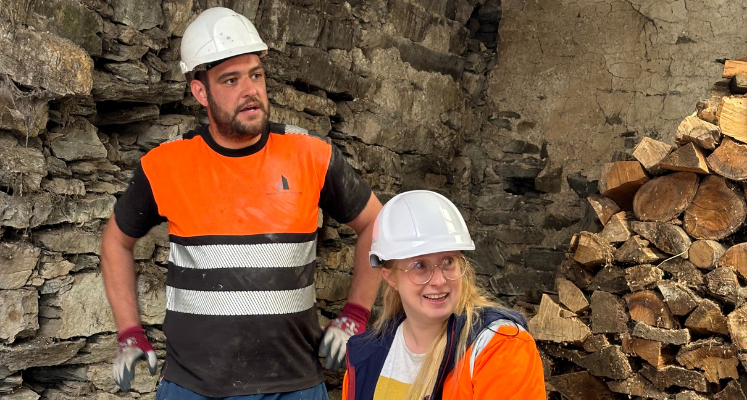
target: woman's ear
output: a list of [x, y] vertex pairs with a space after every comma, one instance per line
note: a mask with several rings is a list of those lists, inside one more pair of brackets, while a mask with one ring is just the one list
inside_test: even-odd
[[393, 289], [398, 290], [396, 283], [393, 278], [394, 278], [394, 272], [389, 268], [382, 268], [382, 274], [384, 279]]

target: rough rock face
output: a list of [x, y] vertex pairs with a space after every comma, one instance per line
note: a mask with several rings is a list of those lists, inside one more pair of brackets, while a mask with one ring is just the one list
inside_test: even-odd
[[[99, 275], [100, 232], [141, 157], [153, 147], [207, 122], [205, 111], [191, 95], [178, 66], [182, 33], [203, 7], [228, 6], [252, 20], [271, 49], [265, 59], [272, 121], [297, 125], [330, 138], [383, 202], [404, 190], [431, 189], [447, 195], [459, 206], [477, 243], [476, 260], [480, 283], [493, 296], [521, 302], [530, 313], [544, 291], [553, 291], [554, 276], [572, 234], [595, 223], [583, 198], [598, 191], [598, 166], [612, 158], [625, 160], [640, 137], [666, 138], [708, 88], [719, 59], [743, 57], [747, 51], [740, 3], [708, 0], [699, 3], [601, 0], [570, 3], [485, 0], [375, 0], [371, 1], [307, 0], [8, 0], [0, 8], [0, 303], [14, 305], [0, 308], [0, 393], [13, 399], [114, 398], [116, 389], [107, 376], [114, 346], [114, 327]], [[324, 215], [320, 224], [317, 290], [321, 326], [340, 310], [350, 284], [355, 232]], [[140, 308], [150, 337], [163, 357], [164, 280], [168, 259], [168, 227], [162, 224], [135, 245]], [[142, 398], [153, 398], [154, 381], [148, 374], [136, 387]]]

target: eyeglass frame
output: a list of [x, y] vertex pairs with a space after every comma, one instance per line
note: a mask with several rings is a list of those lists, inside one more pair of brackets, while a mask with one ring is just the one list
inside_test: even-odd
[[[400, 268], [394, 268], [398, 270], [404, 271], [408, 278], [413, 284], [420, 285], [425, 285], [429, 283], [435, 275], [436, 266], [440, 269], [443, 276], [445, 280], [452, 281], [456, 281], [460, 279], [464, 276], [466, 272], [466, 268], [462, 267], [464, 257], [460, 255], [457, 256], [447, 256], [442, 259], [441, 263], [435, 264], [427, 260], [415, 260], [408, 264], [409, 266], [417, 262], [425, 263], [433, 266], [430, 276], [425, 282], [419, 283], [413, 281], [408, 271], [412, 270], [409, 268], [404, 269]], [[448, 258], [452, 258], [453, 262], [459, 262], [458, 266], [461, 270], [461, 274], [457, 277], [452, 279], [447, 276], [443, 268], [443, 262]]]

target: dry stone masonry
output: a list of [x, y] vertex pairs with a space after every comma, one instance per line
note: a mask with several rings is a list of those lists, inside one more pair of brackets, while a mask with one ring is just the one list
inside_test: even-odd
[[[555, 293], [555, 275], [574, 233], [594, 230], [597, 216], [585, 198], [599, 192], [599, 166], [608, 161], [632, 161], [635, 145], [645, 136], [669, 146], [679, 123], [708, 88], [724, 60], [747, 53], [746, 5], [739, 1], [582, 0], [573, 2], [506, 0], [3, 0], [0, 4], [0, 397], [11, 399], [87, 399], [153, 398], [156, 379], [140, 369], [132, 393], [119, 392], [109, 375], [117, 337], [99, 273], [99, 245], [103, 226], [142, 155], [160, 143], [208, 122], [205, 113], [191, 95], [178, 68], [181, 36], [189, 23], [202, 9], [214, 6], [230, 7], [253, 20], [270, 49], [266, 60], [273, 121], [297, 125], [331, 138], [383, 201], [404, 190], [427, 189], [442, 192], [459, 206], [476, 241], [480, 283], [488, 293], [533, 315], [539, 303], [543, 311], [567, 317], [568, 309], [542, 301], [544, 293]], [[355, 234], [351, 229], [321, 214], [316, 282], [321, 327], [341, 309], [350, 282]], [[139, 301], [147, 333], [163, 360], [165, 337], [161, 331], [168, 246], [166, 226], [158, 226], [136, 244]], [[683, 298], [679, 312], [710, 316], [724, 300], [737, 302], [740, 292], [719, 291], [716, 283], [733, 277], [716, 275], [703, 281], [720, 297], [704, 301], [674, 283], [656, 286], [663, 295]], [[693, 272], [677, 264], [636, 270], [636, 287], [651, 290], [651, 282], [677, 269], [680, 279], [700, 282]], [[587, 360], [583, 371], [554, 377], [554, 388], [584, 384], [606, 390]], [[576, 295], [565, 304], [573, 313], [586, 309], [585, 301], [624, 311], [624, 301], [603, 294], [587, 298]], [[614, 359], [626, 358], [598, 333], [586, 346]], [[688, 374], [647, 369], [634, 379], [692, 380]], [[604, 287], [624, 287], [616, 270], [604, 267], [595, 279]], [[640, 326], [638, 334], [678, 343], [684, 338]], [[613, 332], [630, 321], [621, 318], [597, 323]], [[588, 326], [571, 321], [564, 329], [581, 338]], [[333, 399], [339, 395], [340, 374], [327, 376]], [[611, 233], [619, 234], [624, 221], [611, 214]], [[739, 137], [734, 143], [721, 142], [721, 150], [740, 151]], [[729, 323], [719, 320], [710, 329], [727, 333]], [[732, 90], [744, 87], [744, 77], [737, 73]], [[709, 151], [706, 136], [692, 143]], [[702, 114], [715, 111], [712, 105], [702, 104]], [[683, 156], [698, 155], [694, 146]]]
[[[456, 199], [468, 214], [471, 159], [459, 154], [465, 138], [478, 132], [486, 119], [485, 86], [489, 64], [494, 60], [500, 9], [498, 0], [383, 1], [207, 0], [7, 0], [0, 9], [0, 325], [0, 397], [11, 399], [76, 399], [153, 398], [157, 379], [140, 369], [131, 393], [121, 393], [111, 378], [111, 364], [116, 348], [116, 328], [107, 302], [99, 268], [100, 233], [141, 156], [154, 147], [207, 122], [206, 114], [190, 94], [178, 67], [181, 35], [198, 12], [212, 6], [229, 6], [254, 21], [271, 50], [266, 60], [273, 121], [297, 125], [331, 138], [384, 201], [403, 190], [422, 188], [436, 189]], [[321, 327], [340, 310], [350, 285], [355, 232], [320, 214], [319, 265], [316, 278]], [[162, 360], [165, 350], [163, 333], [159, 329], [165, 313], [165, 275], [168, 258], [167, 226], [161, 224], [136, 244], [139, 302], [144, 325]], [[340, 384], [340, 375], [329, 375], [330, 387]], [[484, 273], [490, 276], [494, 268], [487, 264]]]

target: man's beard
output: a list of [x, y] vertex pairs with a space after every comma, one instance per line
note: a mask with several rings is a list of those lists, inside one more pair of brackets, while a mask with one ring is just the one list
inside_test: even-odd
[[[231, 113], [223, 109], [215, 102], [210, 90], [207, 91], [208, 106], [213, 122], [216, 126], [217, 130], [221, 135], [234, 139], [252, 139], [262, 134], [268, 125], [269, 115], [269, 105], [264, 103], [258, 98], [251, 98], [240, 105]], [[262, 116], [258, 121], [251, 123], [244, 123], [237, 118], [240, 111], [250, 102], [256, 102], [262, 112]]]

